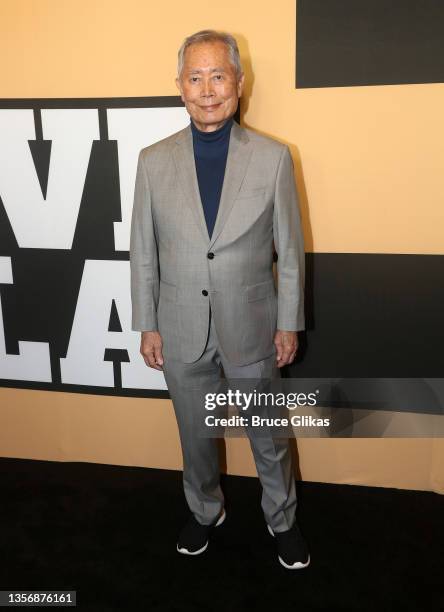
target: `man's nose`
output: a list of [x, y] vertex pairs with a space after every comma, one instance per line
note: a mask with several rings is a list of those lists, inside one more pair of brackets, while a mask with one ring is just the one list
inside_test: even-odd
[[211, 80], [205, 80], [204, 78], [202, 85], [202, 94], [205, 98], [206, 97], [214, 95], [214, 93]]

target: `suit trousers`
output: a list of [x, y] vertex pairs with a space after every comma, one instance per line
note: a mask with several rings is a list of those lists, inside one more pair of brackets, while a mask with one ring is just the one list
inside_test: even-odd
[[[230, 379], [256, 379], [280, 377], [280, 371], [276, 364], [276, 352], [263, 360], [240, 367], [229, 362], [221, 350], [210, 308], [207, 342], [202, 355], [194, 363], [185, 363], [173, 356], [164, 356], [163, 370], [177, 420], [183, 456], [183, 482], [185, 497], [192, 513], [201, 524], [211, 524], [218, 518], [224, 506], [224, 496], [220, 486], [220, 475], [218, 443], [216, 437], [206, 437], [201, 434], [205, 410], [202, 404], [203, 391], [218, 393], [222, 371], [229, 385]], [[261, 506], [266, 521], [275, 532], [284, 531], [290, 528], [294, 522], [297, 502], [292, 457], [288, 438], [276, 438], [262, 429], [260, 436], [254, 427], [247, 424], [246, 429], [262, 488]]]

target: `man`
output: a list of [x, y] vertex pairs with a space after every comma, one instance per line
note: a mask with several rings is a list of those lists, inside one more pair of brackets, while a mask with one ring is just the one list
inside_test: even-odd
[[[215, 438], [198, 436], [197, 420], [202, 414], [201, 389], [217, 389], [222, 367], [226, 379], [274, 378], [281, 367], [293, 361], [298, 347], [297, 332], [304, 329], [304, 248], [292, 160], [288, 146], [239, 126], [233, 119], [245, 83], [235, 38], [228, 34], [207, 29], [186, 38], [179, 51], [177, 85], [191, 119], [188, 127], [142, 150], [139, 155], [131, 227], [130, 260], [131, 269], [132, 329], [141, 332], [141, 353], [147, 365], [164, 373], [177, 418], [182, 448], [184, 493], [191, 511], [190, 519], [179, 535], [177, 550], [183, 554], [198, 555], [206, 549], [211, 531], [225, 520], [224, 499], [220, 486], [217, 445]], [[289, 440], [255, 435], [254, 428], [246, 428], [263, 489], [261, 505], [270, 534], [276, 538], [279, 562], [288, 569], [307, 567], [311, 559], [295, 519], [296, 495]], [[278, 256], [278, 294], [273, 281], [273, 243]]]

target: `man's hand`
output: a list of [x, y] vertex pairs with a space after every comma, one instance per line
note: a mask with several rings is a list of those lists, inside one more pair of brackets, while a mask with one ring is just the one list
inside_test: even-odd
[[162, 366], [163, 364], [162, 346], [163, 344], [161, 334], [157, 331], [143, 331], [141, 335], [141, 341], [140, 352], [142, 355], [147, 366], [151, 367], [157, 370], [163, 370]]
[[287, 331], [277, 330], [275, 334], [274, 341], [277, 351], [276, 360], [278, 368], [279, 367], [289, 364], [294, 360], [298, 347], [298, 337], [296, 331]]

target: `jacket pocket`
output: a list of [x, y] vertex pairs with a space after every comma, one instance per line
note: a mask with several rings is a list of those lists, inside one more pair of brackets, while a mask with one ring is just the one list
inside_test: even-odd
[[169, 301], [173, 302], [177, 302], [177, 287], [162, 280], [160, 280], [159, 287], [159, 296]]
[[275, 294], [275, 290], [274, 279], [269, 279], [269, 280], [253, 285], [246, 286], [246, 290], [247, 302], [249, 302], [265, 298], [266, 297]]
[[265, 194], [266, 188], [264, 187], [257, 187], [259, 188], [254, 188], [246, 190], [240, 191], [237, 196], [236, 199], [252, 198], [259, 198]]

